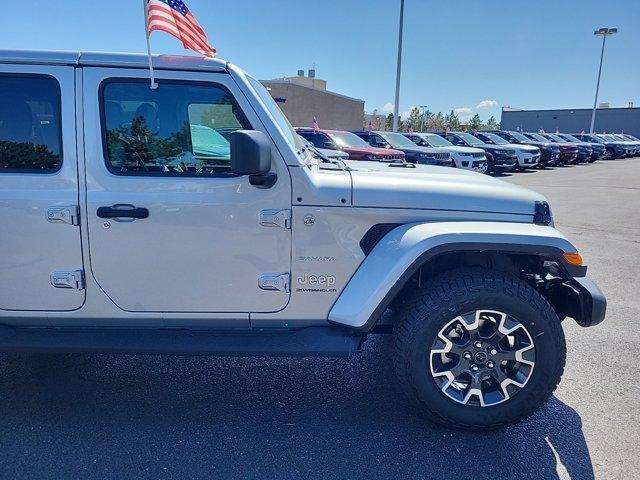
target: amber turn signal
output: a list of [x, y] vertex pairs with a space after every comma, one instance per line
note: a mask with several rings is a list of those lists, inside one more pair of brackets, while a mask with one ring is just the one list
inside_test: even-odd
[[563, 256], [564, 259], [568, 264], [576, 266], [582, 266], [583, 264], [583, 259], [580, 253], [576, 252], [574, 253], [564, 253]]

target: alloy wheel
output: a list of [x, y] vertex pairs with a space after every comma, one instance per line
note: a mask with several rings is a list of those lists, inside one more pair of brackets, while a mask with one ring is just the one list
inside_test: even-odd
[[535, 366], [535, 347], [532, 337], [524, 325], [512, 316], [505, 313], [492, 310], [479, 310], [455, 317], [441, 329], [432, 345], [429, 356], [430, 371], [433, 379], [444, 394], [453, 400], [464, 405], [487, 407], [507, 401], [520, 391], [530, 379]]

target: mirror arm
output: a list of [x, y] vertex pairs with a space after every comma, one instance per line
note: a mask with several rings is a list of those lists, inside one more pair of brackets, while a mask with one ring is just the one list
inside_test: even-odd
[[277, 181], [277, 174], [272, 172], [268, 172], [264, 174], [255, 174], [249, 176], [249, 180], [250, 184], [258, 188], [268, 189], [274, 186]]

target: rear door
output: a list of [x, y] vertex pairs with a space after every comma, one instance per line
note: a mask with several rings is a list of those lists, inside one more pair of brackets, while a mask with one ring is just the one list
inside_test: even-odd
[[88, 227], [92, 275], [105, 293], [122, 309], [135, 312], [273, 312], [283, 309], [289, 301], [291, 182], [283, 160], [273, 147], [273, 171], [279, 177], [272, 188], [258, 188], [250, 184], [249, 177], [230, 173], [229, 134], [238, 129], [265, 130], [242, 93], [228, 74], [158, 71], [158, 90], [151, 90], [145, 70], [83, 68]]
[[78, 309], [84, 303], [83, 271], [80, 230], [78, 223], [78, 183], [76, 145], [74, 68], [61, 66], [31, 66], [0, 64], [0, 224], [0, 309], [23, 311], [66, 311]]

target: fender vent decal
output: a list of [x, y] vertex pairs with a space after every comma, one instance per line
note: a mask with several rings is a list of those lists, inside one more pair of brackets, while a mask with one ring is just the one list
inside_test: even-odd
[[374, 248], [383, 237], [392, 230], [403, 224], [391, 223], [386, 223], [384, 224], [377, 224], [372, 226], [362, 238], [360, 242], [360, 247], [366, 257]]

